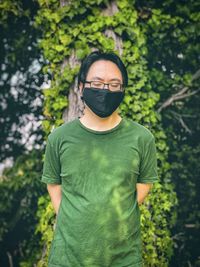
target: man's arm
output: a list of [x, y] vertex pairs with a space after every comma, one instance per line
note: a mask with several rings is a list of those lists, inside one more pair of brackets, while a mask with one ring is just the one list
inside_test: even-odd
[[148, 195], [149, 190], [152, 188], [152, 183], [138, 183], [136, 184], [137, 192], [137, 200], [139, 205], [142, 204], [142, 203], [147, 195]]
[[49, 193], [51, 200], [53, 206], [56, 214], [57, 216], [59, 208], [61, 200], [62, 195], [61, 186], [62, 185], [54, 184], [47, 184], [47, 189]]

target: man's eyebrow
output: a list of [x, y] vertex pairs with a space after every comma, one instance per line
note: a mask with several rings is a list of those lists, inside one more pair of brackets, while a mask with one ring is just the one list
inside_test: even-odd
[[[99, 77], [95, 76], [95, 77], [90, 78], [92, 79], [101, 80], [102, 82], [103, 79]], [[121, 82], [121, 80], [117, 78], [112, 78], [114, 79], [110, 79], [110, 81], [115, 81], [113, 80]]]

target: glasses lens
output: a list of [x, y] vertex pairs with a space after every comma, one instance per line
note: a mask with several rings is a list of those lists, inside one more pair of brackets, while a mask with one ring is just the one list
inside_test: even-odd
[[121, 84], [119, 83], [113, 83], [109, 84], [109, 89], [112, 91], [120, 91], [121, 89]]
[[101, 90], [104, 86], [104, 83], [103, 83], [99, 81], [92, 81], [91, 83], [91, 87], [100, 88]]
[[[111, 91], [122, 91], [122, 85], [119, 83], [109, 83], [108, 85], [108, 89]], [[91, 81], [90, 83], [91, 87], [102, 89], [106, 87], [107, 88], [106, 84], [102, 83], [104, 82], [98, 81]]]

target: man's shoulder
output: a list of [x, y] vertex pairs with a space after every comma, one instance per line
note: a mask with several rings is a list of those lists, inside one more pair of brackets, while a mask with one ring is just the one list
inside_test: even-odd
[[69, 121], [65, 122], [61, 125], [52, 129], [51, 133], [48, 136], [48, 140], [52, 143], [53, 143], [57, 142], [61, 140], [69, 134], [71, 133], [69, 132], [73, 132], [73, 127], [77, 119], [76, 118]]
[[148, 126], [146, 126], [138, 122], [137, 122], [130, 118], [127, 118], [127, 122], [130, 128], [132, 129], [134, 135], [135, 134], [136, 134], [145, 141], [147, 141], [154, 138], [154, 136], [152, 132]]

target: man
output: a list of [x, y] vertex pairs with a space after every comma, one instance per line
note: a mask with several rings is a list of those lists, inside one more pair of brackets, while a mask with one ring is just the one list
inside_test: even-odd
[[77, 118], [56, 128], [48, 136], [43, 170], [42, 181], [47, 184], [48, 191], [57, 216], [56, 225], [48, 259], [48, 267], [64, 266], [69, 267], [138, 267], [142, 266], [142, 247], [140, 225], [140, 213], [139, 206], [147, 195], [153, 183], [158, 181], [155, 139], [149, 129], [130, 119], [120, 116], [117, 110], [124, 97], [126, 87], [128, 83], [128, 77], [126, 69], [120, 58], [114, 53], [105, 53], [96, 51], [87, 56], [83, 61], [78, 76], [78, 85], [85, 105], [84, 114], [81, 118]]

